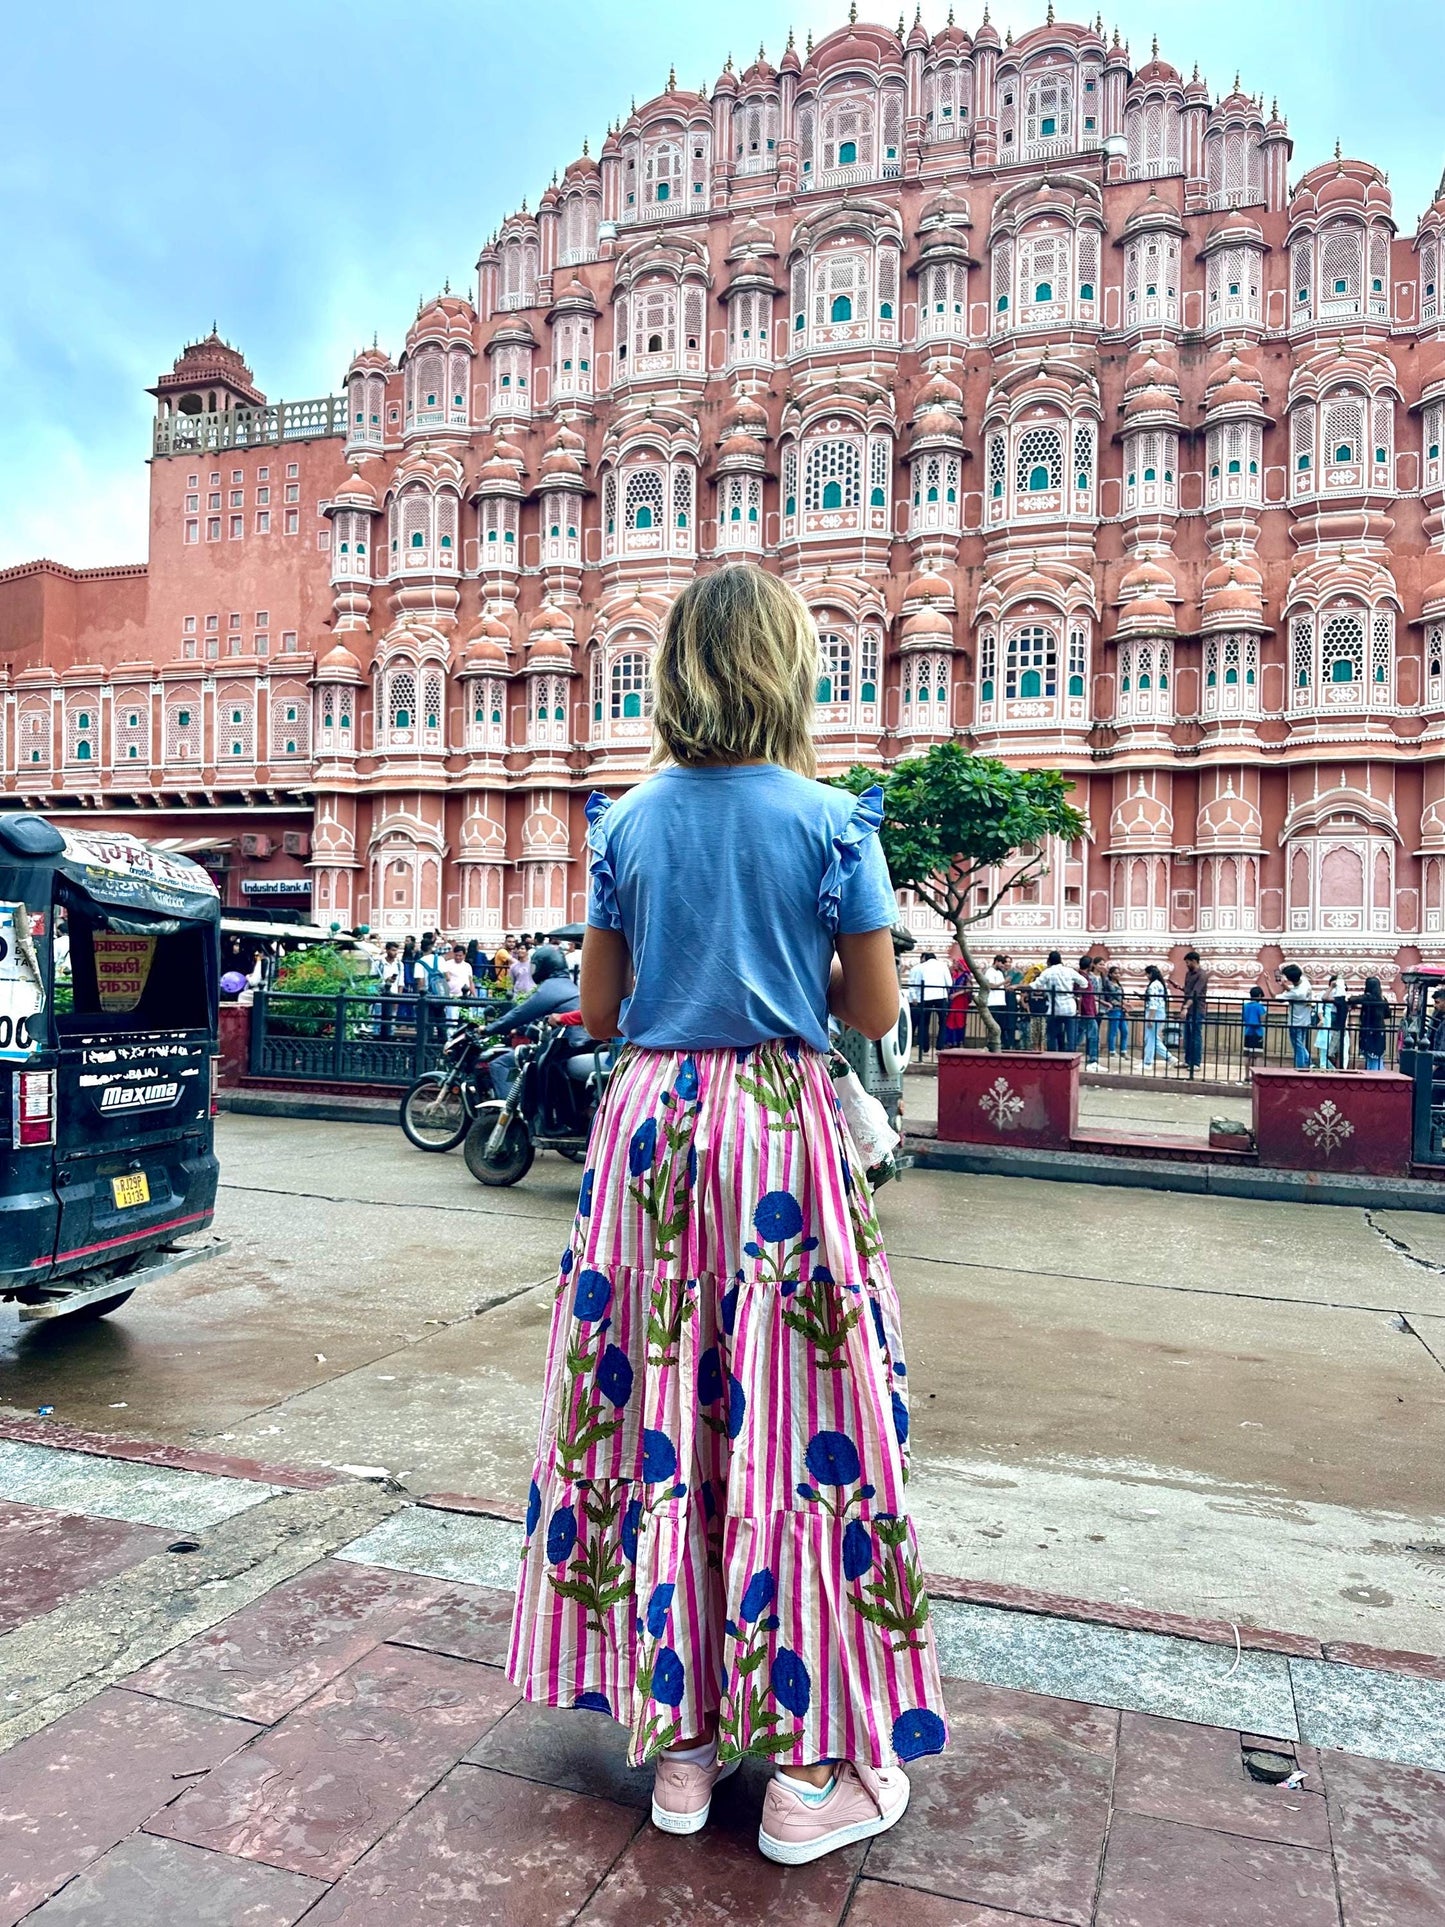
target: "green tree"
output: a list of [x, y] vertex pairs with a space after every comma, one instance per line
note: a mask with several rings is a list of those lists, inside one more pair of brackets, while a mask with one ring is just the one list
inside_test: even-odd
[[1066, 799], [1072, 786], [1059, 771], [1017, 769], [997, 760], [972, 754], [957, 743], [948, 741], [879, 773], [857, 764], [837, 784], [857, 794], [878, 783], [884, 791], [884, 816], [880, 836], [895, 886], [908, 889], [952, 927], [971, 975], [974, 1006], [980, 1012], [990, 1050], [1000, 1049], [1001, 1032], [987, 1004], [982, 972], [970, 949], [969, 928], [988, 918], [1009, 890], [1032, 883], [1047, 873], [1047, 838], [1073, 842], [1085, 834], [1085, 817]]

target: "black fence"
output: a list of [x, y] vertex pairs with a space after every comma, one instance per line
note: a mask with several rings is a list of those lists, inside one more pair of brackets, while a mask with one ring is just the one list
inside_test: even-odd
[[256, 992], [251, 1012], [248, 1068], [250, 1076], [278, 1080], [406, 1087], [435, 1066], [451, 1024], [460, 1012], [484, 1022], [506, 1009], [511, 1001], [351, 993], [305, 994], [274, 990]]
[[[1173, 998], [1162, 1015], [1146, 1010], [1142, 998], [1131, 993], [1123, 1004], [1090, 1018], [1057, 1007], [1058, 1000], [1035, 996], [1031, 1007], [1025, 991], [1019, 991], [1016, 1007], [993, 1010], [1006, 1050], [1079, 1050], [1088, 1070], [1172, 1080], [1246, 1083], [1255, 1068], [1397, 1068], [1403, 1006], [1390, 1006], [1382, 1033], [1368, 1026], [1362, 1035], [1359, 1010], [1350, 1010], [1343, 1030], [1335, 1027], [1333, 1005], [1310, 1005], [1307, 1025], [1290, 1027], [1288, 1006], [1278, 1002], [1267, 1005], [1263, 1024], [1246, 1023], [1242, 1002], [1212, 998], [1194, 1015]], [[942, 1046], [984, 1047], [987, 1041], [983, 1016], [970, 1005], [965, 1026], [955, 1004], [941, 1027]], [[940, 1025], [928, 1022], [930, 1048], [940, 1041]], [[919, 1008], [912, 1007], [916, 1035], [921, 1030]]]

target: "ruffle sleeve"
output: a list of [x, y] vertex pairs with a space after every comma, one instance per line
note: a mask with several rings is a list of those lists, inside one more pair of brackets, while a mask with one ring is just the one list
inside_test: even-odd
[[875, 784], [860, 795], [847, 821], [832, 837], [832, 856], [821, 882], [818, 901], [819, 915], [826, 927], [836, 935], [839, 927], [844, 887], [861, 862], [868, 838], [878, 832], [883, 819], [883, 789]]
[[622, 925], [608, 840], [606, 817], [613, 800], [600, 791], [594, 791], [587, 800], [585, 813], [588, 824], [589, 884], [588, 923], [595, 927], [620, 930]]

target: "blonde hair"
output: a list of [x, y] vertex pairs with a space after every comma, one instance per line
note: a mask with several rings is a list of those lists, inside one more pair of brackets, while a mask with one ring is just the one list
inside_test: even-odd
[[670, 759], [682, 765], [763, 761], [779, 764], [811, 778], [817, 770], [811, 722], [819, 667], [819, 641], [808, 607], [788, 584], [752, 565], [732, 565], [695, 579], [672, 603], [654, 665], [654, 766]]

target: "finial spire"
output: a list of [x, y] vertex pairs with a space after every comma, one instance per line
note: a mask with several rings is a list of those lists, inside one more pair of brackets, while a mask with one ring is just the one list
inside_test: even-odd
[[675, 65], [670, 65], [668, 80], [668, 91], [672, 92], [676, 90], [676, 78]]
[[811, 29], [808, 32], [805, 45], [805, 56], [811, 57], [813, 50], [813, 37]]
[[786, 42], [787, 50], [795, 51], [795, 40], [793, 27], [790, 23], [788, 30], [787, 43]]
[[444, 282], [444, 295], [450, 295], [450, 286], [449, 275]]
[[374, 351], [378, 349], [378, 334], [376, 330], [373, 330], [373, 336], [372, 347]]
[[1157, 60], [1159, 52], [1159, 42], [1157, 33], [1153, 35], [1151, 43], [1151, 58]]
[[729, 51], [726, 59], [724, 71], [731, 74], [734, 70], [733, 57], [730, 50]]
[[856, 25], [857, 21], [857, 0], [851, 0], [849, 16], [849, 25]]
[[1233, 86], [1233, 92], [1238, 94], [1240, 90], [1241, 80], [1240, 70], [1236, 70]]
[[1053, 0], [1050, 0], [1046, 10], [1046, 24], [1052, 26], [1055, 22], [1055, 12]]
[[1117, 24], [1113, 28], [1112, 50], [1118, 50], [1121, 44], [1119, 30]]
[[582, 155], [584, 158], [589, 157], [590, 153], [588, 138], [584, 136], [582, 147]]
[[1341, 142], [1337, 137], [1334, 147], [1334, 157], [1337, 162], [1342, 160], [1342, 146]]
[[900, 41], [904, 39], [906, 31], [906, 22], [904, 13], [900, 12], [896, 32], [896, 36]]

